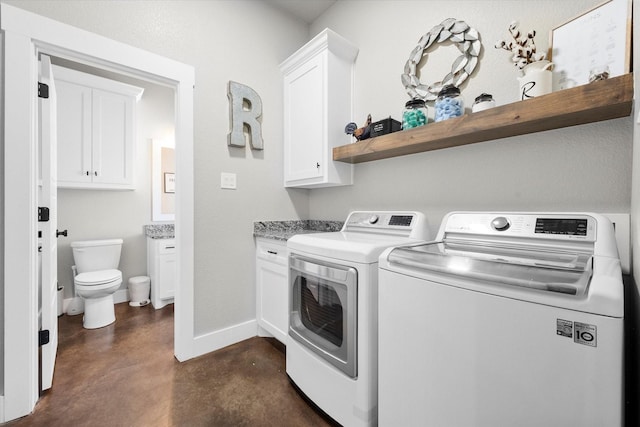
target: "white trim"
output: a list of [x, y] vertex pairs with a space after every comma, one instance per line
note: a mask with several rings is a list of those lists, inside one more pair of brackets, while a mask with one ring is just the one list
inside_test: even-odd
[[128, 302], [129, 300], [128, 290], [126, 289], [118, 289], [114, 294], [114, 304]]
[[193, 270], [194, 240], [193, 115], [193, 96], [195, 75], [193, 67], [5, 4], [0, 2], [0, 26], [4, 33], [5, 49], [4, 53], [5, 125], [5, 182], [12, 184], [5, 186], [5, 246], [12, 249], [4, 252], [4, 319], [11, 319], [10, 327], [5, 321], [4, 341], [4, 413], [0, 422], [11, 420], [28, 414], [33, 410], [38, 396], [37, 371], [37, 315], [36, 166], [36, 151], [35, 116], [37, 109], [35, 64], [37, 52], [41, 52], [132, 76], [176, 89], [176, 173], [177, 177], [176, 204], [177, 273], [179, 286], [175, 296], [175, 354], [179, 361], [194, 357], [194, 274]]
[[[127, 302], [130, 300], [129, 296], [128, 289], [118, 289], [114, 294], [114, 304], [117, 304]], [[71, 305], [75, 298], [81, 298], [79, 297], [72, 297], [64, 299], [63, 304], [63, 313], [67, 314], [68, 307]], [[81, 314], [79, 313], [68, 314], [70, 315]]]
[[257, 336], [258, 326], [257, 321], [255, 319], [206, 334], [196, 337], [194, 341], [194, 357], [200, 356], [253, 337]]

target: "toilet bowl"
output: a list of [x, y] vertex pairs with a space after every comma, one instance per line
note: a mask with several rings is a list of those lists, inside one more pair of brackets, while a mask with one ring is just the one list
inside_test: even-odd
[[122, 283], [122, 273], [117, 269], [119, 262], [122, 243], [122, 239], [82, 241], [71, 243], [76, 269], [78, 273], [74, 278], [74, 284], [77, 295], [84, 300], [84, 309], [83, 326], [88, 329], [94, 329], [103, 327], [115, 322], [115, 315], [113, 294], [117, 291]]

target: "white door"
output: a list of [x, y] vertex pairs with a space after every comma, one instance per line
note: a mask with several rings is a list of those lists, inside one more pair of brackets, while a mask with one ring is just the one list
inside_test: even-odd
[[41, 360], [41, 389], [45, 390], [51, 387], [53, 377], [58, 341], [57, 292], [57, 186], [56, 182], [57, 170], [56, 147], [56, 96], [51, 68], [50, 57], [41, 54], [40, 65], [39, 82], [48, 85], [48, 98], [39, 97], [39, 111], [40, 115], [39, 126], [41, 173], [42, 184], [39, 193], [38, 207], [45, 207], [49, 208], [49, 220], [40, 222], [40, 229], [42, 233], [42, 272], [40, 300], [41, 304], [41, 331], [49, 331], [49, 342], [42, 345]]

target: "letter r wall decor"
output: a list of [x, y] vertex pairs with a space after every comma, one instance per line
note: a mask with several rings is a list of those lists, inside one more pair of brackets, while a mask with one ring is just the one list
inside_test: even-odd
[[247, 129], [248, 137], [252, 149], [259, 150], [263, 150], [263, 142], [261, 132], [262, 102], [260, 96], [251, 88], [247, 86], [233, 81], [229, 81], [228, 86], [228, 93], [230, 113], [231, 131], [228, 135], [228, 146], [243, 147], [246, 145], [245, 140], [245, 128]]

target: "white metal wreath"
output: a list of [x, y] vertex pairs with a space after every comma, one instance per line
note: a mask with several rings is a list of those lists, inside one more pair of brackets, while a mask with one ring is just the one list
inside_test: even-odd
[[[477, 65], [480, 52], [482, 47], [479, 33], [463, 21], [459, 21], [453, 18], [449, 18], [433, 28], [427, 33], [423, 35], [411, 53], [405, 65], [401, 80], [407, 92], [411, 98], [418, 98], [428, 101], [434, 101], [444, 85], [451, 84], [458, 87], [465, 81], [474, 70]], [[427, 55], [426, 50], [435, 43], [441, 43], [448, 40], [453, 42], [463, 54], [454, 61], [450, 72], [440, 81], [430, 84], [422, 84], [416, 74], [416, 69], [422, 58]]]

